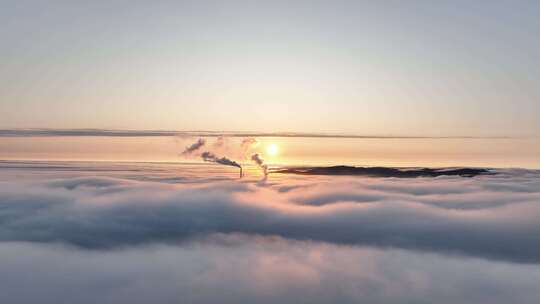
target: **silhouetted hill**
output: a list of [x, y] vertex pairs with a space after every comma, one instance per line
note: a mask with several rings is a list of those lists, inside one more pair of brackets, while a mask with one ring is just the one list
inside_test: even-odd
[[487, 169], [477, 168], [405, 168], [383, 167], [361, 167], [347, 166], [339, 165], [341, 166], [319, 167], [294, 167], [275, 169], [271, 173], [297, 174], [312, 175], [355, 175], [375, 177], [396, 177], [403, 178], [426, 177], [449, 176], [454, 176], [473, 177], [479, 175], [488, 175], [495, 174]]

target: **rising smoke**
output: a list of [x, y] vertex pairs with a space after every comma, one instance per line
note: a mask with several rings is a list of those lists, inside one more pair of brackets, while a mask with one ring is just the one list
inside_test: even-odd
[[254, 138], [253, 138], [249, 137], [251, 138], [246, 138], [242, 140], [241, 146], [244, 148], [244, 147], [248, 148], [252, 145], [257, 143], [257, 140]]
[[244, 138], [241, 143], [241, 151], [245, 157], [250, 149], [258, 144], [257, 140], [255, 138], [249, 137], [248, 138]]
[[[240, 168], [240, 176], [242, 177], [243, 173], [242, 166], [238, 163], [226, 157], [220, 157], [215, 154], [212, 150], [221, 148], [225, 143], [226, 138], [223, 136], [219, 136], [214, 143], [210, 148], [211, 151], [206, 151], [200, 154], [201, 158], [205, 161]], [[258, 144], [257, 139], [250, 137], [243, 139], [240, 145], [241, 150], [240, 152], [243, 158], [247, 158], [246, 157], [251, 149]], [[181, 154], [185, 156], [193, 154], [204, 146], [205, 146], [206, 142], [205, 140], [201, 138], [196, 142], [186, 148]], [[268, 167], [258, 153], [252, 155], [251, 158], [262, 170], [265, 177], [268, 175]]]
[[223, 136], [218, 136], [216, 140], [213, 145], [214, 148], [222, 148], [220, 147], [224, 146], [225, 142], [225, 137]]
[[268, 174], [268, 167], [265, 163], [264, 165], [264, 160], [262, 159], [258, 153], [257, 154], [253, 154], [251, 157], [251, 161], [252, 160], [262, 169], [265, 176], [269, 175]]
[[193, 153], [198, 150], [205, 145], [206, 141], [204, 139], [200, 138], [198, 141], [187, 147], [185, 149], [182, 153], [182, 155], [189, 155]]
[[206, 151], [201, 154], [201, 158], [202, 157], [204, 161], [210, 162], [214, 162], [220, 164], [241, 168], [241, 165], [236, 162], [225, 157], [221, 157], [221, 158], [210, 152]]
[[242, 177], [243, 173], [241, 165], [236, 162], [225, 157], [219, 157], [214, 154], [210, 152], [206, 151], [201, 154], [202, 159], [207, 162], [211, 162], [229, 166], [233, 166], [239, 168], [240, 168], [240, 177]]

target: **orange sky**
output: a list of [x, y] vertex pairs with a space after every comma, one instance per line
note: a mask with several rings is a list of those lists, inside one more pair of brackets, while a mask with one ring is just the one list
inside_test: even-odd
[[[259, 144], [249, 152], [260, 153], [269, 164], [323, 165], [334, 164], [395, 166], [475, 166], [540, 168], [540, 140], [536, 139], [339, 139], [285, 138], [258, 138]], [[200, 161], [199, 157], [186, 158], [179, 155], [185, 147], [194, 142], [197, 138], [165, 137], [47, 137], [0, 138], [0, 159], [81, 160], [148, 161], [164, 161], [168, 162], [187, 161]], [[216, 150], [217, 153], [239, 161], [250, 162], [248, 157], [242, 155], [240, 147], [241, 138], [228, 138], [224, 147]], [[275, 156], [269, 155], [266, 150], [269, 144], [278, 145], [279, 153]], [[212, 147], [215, 138], [207, 138], [208, 146]]]

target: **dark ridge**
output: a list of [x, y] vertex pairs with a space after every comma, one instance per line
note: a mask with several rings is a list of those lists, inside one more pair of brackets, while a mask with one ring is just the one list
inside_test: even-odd
[[449, 176], [473, 177], [479, 175], [492, 175], [493, 173], [487, 169], [477, 168], [404, 168], [382, 167], [365, 167], [343, 166], [331, 166], [329, 167], [291, 167], [287, 168], [273, 169], [272, 173], [294, 174], [313, 175], [353, 175], [373, 177], [392, 177], [405, 178], [426, 177]]

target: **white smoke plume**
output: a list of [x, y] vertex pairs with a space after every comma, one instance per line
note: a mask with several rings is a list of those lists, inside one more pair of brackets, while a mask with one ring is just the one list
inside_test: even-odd
[[214, 148], [220, 148], [224, 146], [226, 138], [224, 136], [220, 136], [216, 138], [216, 140], [213, 145]]
[[257, 140], [254, 138], [248, 137], [250, 138], [246, 138], [242, 140], [241, 146], [244, 147], [248, 147], [252, 145], [257, 143]]
[[256, 139], [251, 137], [247, 137], [249, 138], [244, 138], [241, 143], [241, 148], [242, 152], [244, 155], [245, 156], [250, 148], [257, 145], [258, 143]]

